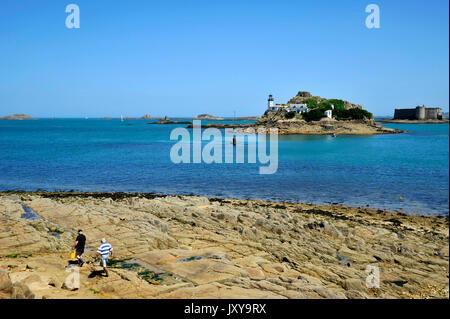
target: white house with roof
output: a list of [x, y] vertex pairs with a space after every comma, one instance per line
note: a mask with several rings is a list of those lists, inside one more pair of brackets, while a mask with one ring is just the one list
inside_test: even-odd
[[283, 109], [289, 112], [293, 111], [299, 114], [306, 113], [304, 112], [309, 112], [310, 109], [308, 108], [307, 104], [286, 104], [288, 105], [278, 104], [274, 105], [274, 101], [272, 96], [270, 93], [268, 100], [268, 110], [273, 112], [277, 112], [278, 110]]
[[334, 109], [334, 105], [333, 104], [329, 105], [331, 106], [331, 110], [326, 110], [325, 112], [325, 116], [328, 118], [332, 119], [332, 114]]
[[307, 112], [309, 112], [310, 109], [308, 108], [307, 104], [288, 104], [288, 107], [289, 111], [295, 111], [297, 113], [301, 114]]

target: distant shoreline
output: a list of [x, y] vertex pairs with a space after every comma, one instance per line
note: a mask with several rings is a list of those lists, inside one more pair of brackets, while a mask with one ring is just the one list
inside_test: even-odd
[[386, 119], [379, 119], [381, 120], [377, 120], [377, 122], [384, 123], [403, 124], [448, 124], [449, 122], [449, 120], [448, 119], [438, 120], [414, 120]]
[[[85, 118], [81, 116], [79, 117], [33, 117], [26, 115], [14, 114], [12, 115], [0, 117], [0, 120], [18, 121], [33, 120], [45, 120], [49, 119], [54, 120], [69, 120], [73, 119], [86, 120], [121, 120], [121, 117], [97, 117]], [[404, 124], [448, 124], [450, 119], [440, 120], [397, 120], [386, 118], [375, 118], [375, 122], [383, 123]], [[248, 116], [250, 117], [222, 118], [216, 118], [212, 119], [191, 117], [168, 117], [169, 120], [194, 120], [209, 121], [220, 122], [229, 121], [233, 122], [244, 121], [256, 121], [260, 119], [260, 117], [254, 116]], [[150, 118], [134, 117], [128, 117], [123, 119], [124, 121], [137, 120], [142, 121], [147, 120], [153, 120], [157, 121], [166, 119], [163, 117], [154, 117]], [[217, 124], [220, 125], [228, 125], [226, 124]], [[214, 124], [213, 122], [211, 126]]]

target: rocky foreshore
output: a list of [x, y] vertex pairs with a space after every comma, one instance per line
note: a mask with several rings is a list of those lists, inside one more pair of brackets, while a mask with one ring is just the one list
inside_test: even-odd
[[[278, 134], [283, 135], [367, 135], [404, 133], [404, 130], [388, 128], [381, 125], [372, 120], [337, 120], [325, 118], [319, 121], [313, 121], [309, 122], [295, 119], [289, 120], [269, 120], [263, 119], [257, 122], [249, 124], [244, 124], [228, 123], [224, 124], [218, 123], [209, 123], [201, 126], [204, 128], [216, 128], [223, 129], [228, 128], [233, 129], [238, 133], [244, 133], [257, 132], [262, 129], [267, 132], [272, 128], [278, 129]], [[194, 126], [189, 124], [188, 129]]]
[[339, 120], [324, 118], [319, 121], [315, 121], [307, 122], [303, 120], [292, 120], [262, 121], [255, 124], [254, 129], [264, 128], [263, 129], [277, 128], [279, 133], [283, 135], [327, 135], [331, 134], [338, 135], [367, 135], [403, 133], [403, 130], [389, 128], [381, 125], [371, 119], [357, 120]]
[[[0, 298], [274, 298], [449, 298], [449, 217], [432, 217], [409, 215], [365, 208], [352, 208], [340, 206], [322, 206], [307, 204], [168, 195], [107, 193], [38, 192], [2, 192], [0, 196]], [[69, 254], [79, 227], [88, 236], [85, 257], [87, 264], [80, 269], [80, 285], [74, 288], [67, 285]], [[101, 277], [99, 265], [91, 263], [101, 237], [106, 237], [114, 248], [115, 253], [109, 277]], [[379, 288], [367, 288], [367, 266], [379, 269]]]

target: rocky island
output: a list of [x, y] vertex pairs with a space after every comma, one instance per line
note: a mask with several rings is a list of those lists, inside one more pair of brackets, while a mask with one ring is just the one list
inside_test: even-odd
[[189, 124], [192, 122], [186, 121], [175, 121], [168, 119], [161, 119], [156, 122], [150, 122], [146, 124], [156, 124], [154, 125], [161, 124]]
[[153, 119], [153, 117], [148, 114], [144, 114], [140, 119], [146, 120]]
[[388, 128], [376, 123], [371, 113], [363, 109], [361, 105], [351, 103], [347, 101], [336, 99], [328, 99], [317, 96], [312, 96], [309, 92], [303, 91], [299, 91], [297, 95], [291, 99], [287, 104], [273, 104], [273, 99], [271, 95], [269, 97], [267, 110], [264, 114], [257, 122], [249, 124], [230, 124], [210, 123], [202, 126], [204, 127], [227, 128], [233, 128], [237, 132], [245, 133], [264, 129], [277, 128], [279, 134], [294, 135], [337, 135], [341, 134], [354, 135], [367, 135], [400, 133], [405, 132], [401, 130]]
[[0, 117], [0, 120], [36, 120], [30, 116], [26, 114], [13, 114], [8, 116], [2, 117]]
[[[0, 298], [284, 298], [449, 298], [449, 217], [432, 217], [391, 213], [383, 210], [344, 207], [339, 205], [323, 206], [307, 204], [185, 196], [146, 194], [54, 192], [12, 192], [0, 192]], [[85, 257], [86, 265], [79, 269], [80, 279], [79, 287], [71, 288], [65, 283], [68, 277], [69, 253], [79, 228], [88, 236]], [[101, 237], [105, 237], [114, 248], [115, 255], [110, 264], [110, 277], [101, 277], [99, 264], [92, 261]], [[379, 269], [379, 288], [366, 286], [368, 266]]]
[[221, 117], [217, 117], [209, 114], [199, 114], [193, 119], [198, 120], [213, 120], [220, 121], [225, 119]]

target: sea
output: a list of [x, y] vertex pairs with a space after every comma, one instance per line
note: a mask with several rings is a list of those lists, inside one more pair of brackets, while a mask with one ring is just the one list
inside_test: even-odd
[[[171, 150], [178, 141], [170, 139], [171, 131], [188, 125], [151, 125], [152, 120], [88, 119], [41, 119], [26, 121], [0, 121], [0, 191], [17, 190], [132, 192], [168, 194], [191, 194], [218, 197], [327, 204], [339, 204], [355, 207], [368, 207], [412, 214], [449, 216], [449, 124], [382, 124], [389, 127], [405, 130], [407, 133], [369, 136], [278, 136], [278, 170], [273, 174], [259, 174], [260, 163], [205, 163], [174, 163], [170, 156]], [[225, 144], [232, 142], [226, 139], [217, 141], [225, 150]], [[209, 142], [203, 141], [202, 148]]]

